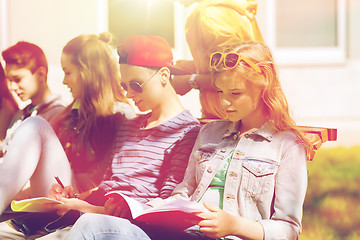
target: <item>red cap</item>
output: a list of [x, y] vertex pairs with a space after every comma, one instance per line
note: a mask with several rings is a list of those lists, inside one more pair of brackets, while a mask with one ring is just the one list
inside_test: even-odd
[[[126, 38], [118, 47], [118, 51], [120, 58], [119, 62], [134, 65], [146, 67], [168, 67], [173, 75], [189, 74], [187, 72], [181, 69], [177, 68], [172, 65], [173, 57], [172, 50], [170, 46], [166, 40], [158, 36], [152, 36], [134, 35]], [[122, 50], [127, 54], [124, 60], [122, 57]]]

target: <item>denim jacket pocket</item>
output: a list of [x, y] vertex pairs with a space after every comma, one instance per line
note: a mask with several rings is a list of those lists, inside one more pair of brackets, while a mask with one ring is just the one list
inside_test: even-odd
[[199, 149], [196, 153], [196, 162], [197, 166], [200, 166], [208, 163], [208, 162], [212, 157], [214, 154], [215, 153], [207, 150], [205, 150]]
[[216, 154], [216, 153], [215, 149], [207, 148], [201, 148], [197, 150], [195, 154], [196, 160], [196, 172], [197, 176], [201, 176], [205, 170], [209, 163], [211, 159], [213, 159]]
[[252, 196], [263, 194], [269, 191], [269, 189], [274, 187], [274, 183], [275, 179], [274, 176], [277, 169], [277, 162], [268, 159], [252, 158], [247, 158], [243, 160], [242, 171], [243, 171], [242, 176], [242, 188]]

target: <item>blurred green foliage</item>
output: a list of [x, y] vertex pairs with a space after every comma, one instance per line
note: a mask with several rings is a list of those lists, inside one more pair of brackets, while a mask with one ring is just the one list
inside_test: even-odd
[[360, 239], [360, 146], [355, 146], [350, 148], [341, 147], [331, 148], [325, 148], [318, 150], [313, 161], [308, 163], [309, 182], [304, 207], [303, 230], [299, 240], [322, 239], [331, 240], [335, 239], [348, 240]]

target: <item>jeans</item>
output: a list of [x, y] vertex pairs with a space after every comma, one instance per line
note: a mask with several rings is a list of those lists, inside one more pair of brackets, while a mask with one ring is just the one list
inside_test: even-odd
[[159, 227], [150, 226], [137, 222], [132, 223], [132, 222], [126, 219], [105, 215], [89, 213], [86, 213], [79, 218], [70, 231], [64, 240], [78, 240], [82, 239], [87, 240], [160, 240], [164, 239], [179, 240], [212, 240], [212, 238], [207, 237], [200, 232], [196, 226], [189, 228], [183, 232], [176, 232]]

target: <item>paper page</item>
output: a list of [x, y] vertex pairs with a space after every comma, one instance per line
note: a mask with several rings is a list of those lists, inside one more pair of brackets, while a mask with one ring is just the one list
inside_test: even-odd
[[148, 223], [148, 224], [157, 226], [161, 226], [178, 230], [182, 231], [189, 227], [193, 226], [192, 222], [201, 220], [202, 218], [198, 217], [195, 213], [205, 212], [208, 211], [202, 204], [197, 203], [184, 200], [174, 200], [158, 207], [152, 208], [147, 210], [142, 214], [136, 218], [137, 220]]
[[22, 200], [17, 201], [13, 200], [11, 203], [11, 209], [16, 212], [47, 212], [54, 211], [54, 209], [48, 209], [43, 207], [44, 204], [52, 203], [55, 204], [62, 204], [62, 202], [57, 200], [45, 197], [41, 197], [37, 198], [33, 198]]
[[192, 213], [206, 212], [208, 211], [204, 206], [203, 204], [186, 200], [179, 199], [175, 199], [173, 200], [165, 203], [156, 207], [148, 209], [142, 213], [153, 212], [168, 211], [173, 210], [177, 210]]

